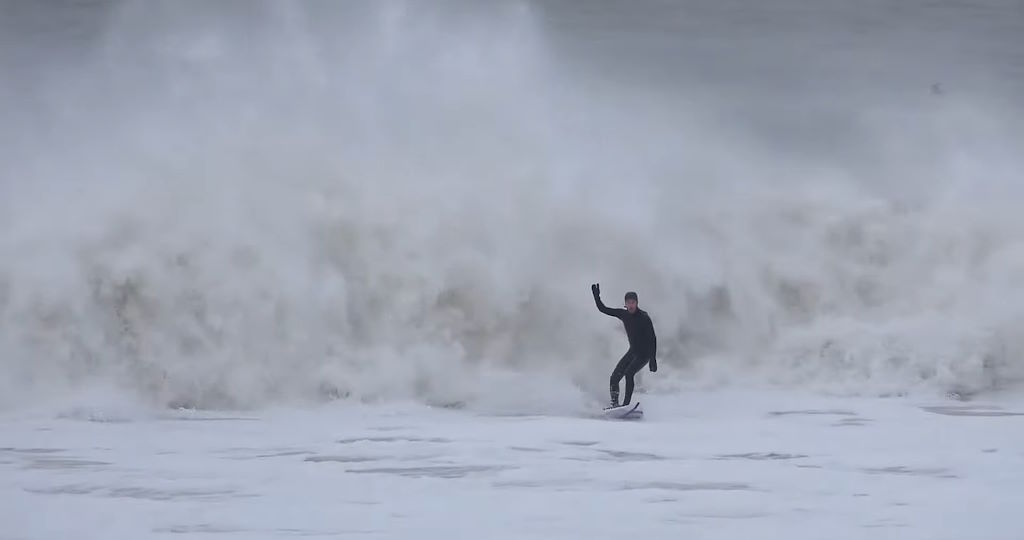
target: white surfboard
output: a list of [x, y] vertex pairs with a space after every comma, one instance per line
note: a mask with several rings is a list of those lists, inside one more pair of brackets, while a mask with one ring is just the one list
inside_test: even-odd
[[638, 419], [642, 418], [644, 413], [639, 401], [623, 406], [604, 409], [601, 414], [604, 418], [611, 419]]

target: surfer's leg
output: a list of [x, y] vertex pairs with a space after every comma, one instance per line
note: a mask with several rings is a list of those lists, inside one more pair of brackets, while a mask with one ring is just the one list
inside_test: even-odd
[[627, 351], [614, 368], [610, 378], [610, 386], [611, 406], [614, 407], [618, 406], [619, 388], [620, 382], [624, 376], [631, 360], [632, 360], [632, 355], [631, 351]]
[[623, 401], [623, 406], [629, 404], [634, 390], [634, 376], [648, 363], [648, 359], [636, 357], [626, 366], [624, 375], [626, 380], [625, 385], [625, 393]]

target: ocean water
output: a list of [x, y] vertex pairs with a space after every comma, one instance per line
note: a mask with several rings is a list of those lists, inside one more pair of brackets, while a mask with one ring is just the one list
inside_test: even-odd
[[807, 394], [718, 390], [668, 396], [643, 395], [646, 417], [640, 421], [613, 421], [569, 415], [499, 415], [427, 407], [413, 402], [368, 405], [337, 403], [312, 409], [264, 408], [258, 411], [143, 411], [126, 403], [41, 409], [0, 418], [5, 447], [0, 447], [0, 510], [5, 538], [422, 538], [612, 538], [630, 535], [670, 539], [681, 534], [710, 539], [761, 537], [809, 538], [1018, 539], [1022, 480], [1024, 403], [1019, 399], [968, 403], [928, 400], [820, 397]]
[[[3, 538], [296, 536], [616, 537], [626, 534], [736, 538], [776, 531], [779, 537], [1016, 538], [1021, 434], [1024, 223], [1019, 210], [1024, 166], [1024, 4], [1018, 1], [554, 2], [148, 2], [70, 1], [0, 4], [0, 455]], [[588, 287], [598, 281], [609, 306], [634, 289], [658, 330], [659, 372], [639, 375], [642, 422], [606, 422], [591, 416], [607, 400], [608, 374], [627, 346], [620, 324], [596, 311]]]

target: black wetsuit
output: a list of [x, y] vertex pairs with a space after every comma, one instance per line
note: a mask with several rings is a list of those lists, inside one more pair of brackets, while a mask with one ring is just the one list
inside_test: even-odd
[[656, 354], [657, 340], [652, 321], [648, 314], [639, 308], [633, 313], [621, 308], [607, 308], [600, 299], [599, 293], [594, 293], [594, 299], [599, 311], [607, 315], [620, 319], [623, 323], [628, 338], [629, 348], [614, 368], [610, 378], [610, 389], [612, 406], [618, 406], [619, 383], [625, 376], [625, 393], [622, 405], [629, 405], [634, 389], [634, 375], [649, 363], [652, 372], [657, 370]]

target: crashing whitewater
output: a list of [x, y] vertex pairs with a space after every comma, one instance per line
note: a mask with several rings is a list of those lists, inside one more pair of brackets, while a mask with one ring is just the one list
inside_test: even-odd
[[[104, 37], [87, 49], [85, 65], [56, 67], [35, 79], [41, 105], [13, 116], [23, 130], [17, 157], [5, 152], [0, 224], [0, 393], [4, 407], [100, 388], [164, 406], [219, 408], [326, 399], [401, 400], [515, 410], [574, 409], [605, 400], [608, 373], [626, 345], [620, 327], [594, 309], [588, 284], [600, 281], [608, 305], [618, 305], [624, 290], [637, 290], [658, 331], [660, 371], [641, 380], [648, 393], [733, 385], [771, 385], [847, 395], [979, 393], [1013, 386], [1022, 374], [1024, 307], [1024, 221], [1013, 204], [1021, 158], [1008, 149], [998, 117], [951, 96], [874, 116], [863, 137], [841, 141], [863, 157], [855, 163], [779, 153], [736, 126], [716, 122], [714, 94], [694, 84], [683, 99], [566, 68], [530, 10], [481, 8], [456, 22], [408, 7], [346, 14], [344, 38], [319, 29], [317, 17], [295, 10], [266, 18], [275, 22], [238, 29], [230, 17], [205, 16], [200, 26], [177, 10], [152, 32], [142, 13], [126, 7], [111, 14]], [[238, 40], [248, 30], [263, 40]]]

